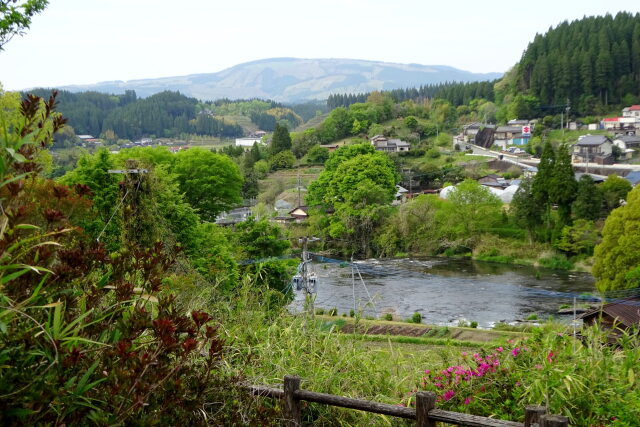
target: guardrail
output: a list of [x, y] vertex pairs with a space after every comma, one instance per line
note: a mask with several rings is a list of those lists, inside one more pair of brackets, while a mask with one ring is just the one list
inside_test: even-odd
[[437, 422], [443, 422], [463, 426], [486, 427], [568, 427], [568, 418], [563, 416], [546, 414], [546, 408], [542, 406], [525, 406], [525, 423], [520, 423], [436, 409], [436, 395], [432, 392], [416, 392], [416, 409], [401, 406], [381, 403], [316, 392], [300, 389], [300, 377], [286, 375], [284, 379], [284, 390], [270, 387], [252, 385], [247, 387], [253, 395], [284, 400], [284, 425], [288, 427], [298, 427], [302, 425], [302, 408], [300, 402], [304, 401], [392, 416], [407, 419], [416, 420], [418, 427], [435, 427]]

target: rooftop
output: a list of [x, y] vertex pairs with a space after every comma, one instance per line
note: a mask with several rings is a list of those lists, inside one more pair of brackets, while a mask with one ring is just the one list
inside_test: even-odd
[[582, 318], [591, 317], [595, 315], [599, 315], [600, 311], [616, 319], [625, 326], [640, 325], [640, 298], [628, 298], [626, 299], [618, 300], [604, 305], [600, 308], [588, 311], [579, 317]]
[[580, 146], [596, 146], [601, 145], [608, 141], [610, 141], [608, 137], [603, 135], [586, 135], [581, 137], [580, 137], [578, 141], [575, 145]]
[[496, 130], [496, 132], [522, 132], [522, 126], [499, 126]]
[[631, 172], [625, 176], [623, 178], [629, 181], [633, 186], [637, 185], [640, 181], [640, 171], [633, 171]]
[[620, 140], [626, 143], [640, 143], [640, 136], [626, 135], [619, 135], [621, 136], [616, 136], [615, 140]]

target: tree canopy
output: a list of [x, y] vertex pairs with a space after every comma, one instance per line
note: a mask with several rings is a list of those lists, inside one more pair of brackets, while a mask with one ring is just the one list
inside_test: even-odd
[[640, 286], [640, 225], [640, 187], [636, 187], [628, 195], [627, 204], [612, 211], [606, 220], [602, 235], [602, 242], [596, 246], [594, 254], [595, 261], [592, 272], [597, 279], [596, 287], [601, 291], [607, 291], [632, 288]]
[[238, 167], [233, 161], [226, 156], [213, 153], [207, 150], [194, 148], [176, 154], [176, 161], [172, 170], [177, 176], [181, 191], [185, 194], [187, 201], [197, 210], [202, 218], [211, 221], [221, 212], [232, 208], [241, 201], [240, 195], [243, 182], [242, 176]]
[[3, 50], [3, 46], [11, 40], [16, 34], [21, 35], [30, 27], [32, 17], [45, 9], [48, 4], [48, 0], [0, 0], [0, 51]]

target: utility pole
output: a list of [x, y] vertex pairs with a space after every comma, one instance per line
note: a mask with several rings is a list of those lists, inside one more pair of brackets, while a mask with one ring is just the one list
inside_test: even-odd
[[[150, 243], [148, 242], [140, 242], [142, 230], [146, 228], [144, 224], [140, 223], [139, 218], [136, 217], [140, 200], [140, 188], [143, 181], [143, 175], [150, 172], [146, 169], [137, 168], [138, 164], [136, 160], [128, 159], [126, 162], [127, 169], [119, 170], [108, 170], [108, 174], [120, 174], [124, 175], [124, 184], [123, 188], [124, 194], [119, 204], [114, 211], [111, 217], [101, 232], [98, 237], [98, 242], [109, 223], [115, 214], [117, 209], [122, 205], [130, 192], [129, 203], [124, 210], [128, 211], [129, 220], [125, 221], [125, 226], [123, 230], [125, 241], [138, 241], [141, 243]], [[124, 212], [122, 216], [126, 216], [128, 212]]]
[[409, 172], [409, 194], [411, 199], [413, 199], [412, 186], [412, 170], [410, 167]]
[[303, 244], [303, 249], [301, 257], [302, 262], [301, 269], [302, 289], [305, 294], [305, 308], [312, 318], [313, 318], [315, 314], [313, 293], [314, 295], [317, 291], [317, 278], [316, 274], [309, 274], [309, 270], [308, 265], [310, 261], [307, 246], [309, 241], [316, 241], [320, 239], [306, 236], [298, 240]]
[[[301, 178], [299, 170], [298, 172], [298, 179], [297, 188], [298, 192], [297, 203], [297, 207], [300, 207], [301, 205]], [[305, 243], [306, 245], [306, 240]]]

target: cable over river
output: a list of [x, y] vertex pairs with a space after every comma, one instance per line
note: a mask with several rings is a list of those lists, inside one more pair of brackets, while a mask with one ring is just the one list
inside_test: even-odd
[[[509, 265], [476, 261], [438, 258], [394, 259], [355, 261], [353, 266], [346, 262], [313, 262], [313, 268], [320, 277], [314, 307], [326, 309], [337, 308], [340, 316], [354, 308], [354, 294], [356, 311], [362, 310], [362, 315], [378, 318], [386, 313], [391, 313], [395, 319], [406, 319], [416, 312], [422, 314], [424, 323], [454, 326], [461, 320], [478, 322], [479, 327], [490, 328], [498, 322], [512, 323], [524, 319], [533, 314], [544, 320], [551, 315], [558, 319], [571, 320], [571, 316], [560, 316], [556, 314], [562, 304], [572, 305], [575, 296], [579, 304], [594, 304], [595, 279], [589, 274], [535, 268], [528, 266]], [[298, 293], [291, 309], [300, 310], [302, 296]]]

